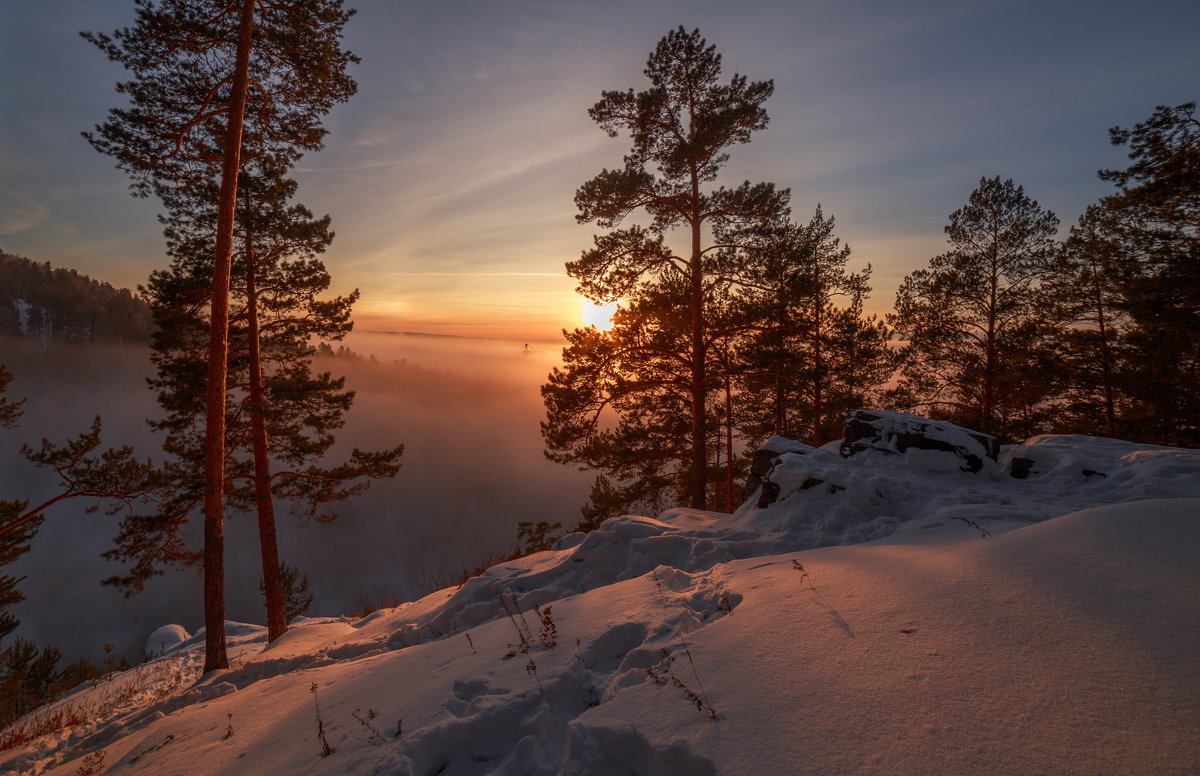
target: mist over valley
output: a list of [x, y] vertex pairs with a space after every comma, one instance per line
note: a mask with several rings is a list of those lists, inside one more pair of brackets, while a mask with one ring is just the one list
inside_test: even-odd
[[[545, 460], [538, 424], [544, 413], [538, 387], [559, 358], [554, 344], [366, 332], [351, 334], [344, 344], [351, 353], [316, 358], [313, 369], [344, 376], [357, 397], [330, 457], [336, 460], [354, 448], [376, 449], [405, 444], [402, 469], [394, 479], [375, 482], [366, 494], [334, 506], [339, 520], [325, 525], [280, 513], [279, 537], [282, 559], [306, 573], [315, 599], [309, 615], [339, 615], [429, 592], [433, 580], [474, 568], [487, 556], [513, 549], [518, 521], [576, 523], [592, 476]], [[27, 599], [14, 610], [22, 622], [15, 636], [60, 647], [66, 656], [99, 657], [103, 643], [114, 643], [119, 653], [134, 661], [148, 634], [165, 623], [179, 623], [193, 633], [202, 623], [199, 572], [173, 570], [149, 583], [145, 592], [127, 599], [98, 581], [121, 571], [120, 565], [101, 559], [100, 553], [111, 548], [119, 517], [85, 513], [88, 499], [72, 499], [52, 507], [30, 551], [13, 566]], [[35, 467], [18, 454], [22, 442], [36, 446], [43, 437], [59, 443], [86, 430], [95, 414], [103, 416], [103, 446], [131, 444], [141, 458], [160, 458], [160, 441], [145, 422], [159, 411], [145, 381], [153, 372], [147, 347], [97, 343], [36, 349], [19, 340], [0, 341], [0, 360], [15, 375], [8, 394], [27, 398], [18, 428], [5, 432], [0, 471], [6, 497], [41, 502], [57, 493], [57, 476]], [[252, 514], [231, 514], [226, 524], [228, 619], [263, 622], [257, 530]], [[198, 548], [200, 519], [193, 514], [188, 530]]]

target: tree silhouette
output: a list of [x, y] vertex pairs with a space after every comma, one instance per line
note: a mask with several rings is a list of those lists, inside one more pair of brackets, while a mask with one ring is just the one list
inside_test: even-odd
[[258, 151], [286, 167], [305, 151], [319, 148], [325, 132], [319, 120], [335, 103], [349, 98], [356, 86], [344, 71], [354, 57], [340, 47], [341, 31], [351, 12], [343, 11], [341, 0], [288, 3], [267, 0], [137, 0], [135, 25], [109, 35], [84, 33], [84, 37], [133, 73], [133, 80], [118, 85], [118, 91], [130, 95], [131, 108], [110, 110], [109, 120], [84, 136], [101, 152], [111, 155], [132, 178], [135, 195], [156, 194], [168, 203], [183, 183], [221, 176], [212, 276], [205, 432], [205, 579], [206, 671], [228, 667], [224, 635], [223, 517], [226, 368], [228, 341], [228, 302], [238, 182], [247, 102], [256, 103]]
[[[543, 390], [548, 413], [543, 428], [550, 458], [624, 476], [636, 473], [635, 490], [658, 495], [673, 481], [682, 484], [681, 495], [694, 508], [706, 507], [713, 422], [707, 400], [722, 378], [710, 351], [720, 335], [713, 329], [713, 311], [728, 294], [745, 234], [786, 217], [787, 195], [768, 183], [713, 187], [733, 145], [745, 143], [768, 123], [762, 104], [774, 91], [771, 81], [750, 81], [737, 73], [722, 83], [720, 54], [698, 32], [679, 28], [663, 37], [647, 61], [648, 90], [605, 91], [588, 113], [612, 138], [627, 131], [633, 144], [620, 169], [605, 169], [577, 190], [578, 221], [612, 230], [594, 238], [594, 246], [566, 268], [579, 281], [578, 292], [597, 303], [622, 302], [609, 333], [586, 329], [565, 333], [564, 368], [554, 370]], [[687, 237], [682, 250], [670, 248], [666, 236], [678, 229]], [[615, 430], [603, 429], [603, 415], [611, 410], [618, 418]], [[648, 225], [619, 226], [635, 213], [646, 216]], [[639, 448], [621, 461], [620, 447], [631, 441]]]
[[898, 290], [895, 314], [889, 319], [901, 340], [906, 340], [903, 388], [915, 397], [914, 404], [972, 425], [987, 433], [1006, 433], [1014, 423], [1000, 416], [1029, 409], [1047, 394], [1050, 387], [1037, 381], [1043, 372], [1024, 368], [1036, 354], [1050, 323], [1040, 284], [1053, 272], [1059, 219], [1025, 194], [1023, 188], [998, 177], [982, 179], [964, 207], [953, 212], [945, 229], [952, 250], [930, 260], [930, 267], [909, 273]]

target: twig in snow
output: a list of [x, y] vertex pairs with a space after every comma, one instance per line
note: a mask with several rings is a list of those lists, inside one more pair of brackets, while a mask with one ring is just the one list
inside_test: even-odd
[[815, 591], [815, 587], [812, 582], [812, 578], [798, 559], [792, 559], [793, 569], [799, 571], [801, 574], [801, 583], [807, 581], [811, 590]]
[[575, 640], [576, 646], [575, 659], [582, 665], [589, 688], [592, 699], [590, 702], [583, 694], [582, 685], [580, 686], [581, 698], [587, 707], [599, 706], [599, 698], [591, 678], [590, 673], [581, 652], [581, 640], [577, 637]]
[[372, 719], [376, 716], [374, 711], [368, 708], [367, 719], [359, 715], [358, 709], [351, 712], [352, 717], [363, 727], [369, 732], [368, 741], [373, 738], [382, 744], [384, 740], [375, 727], [366, 720]]
[[536, 664], [531, 657], [525, 668], [528, 673], [533, 675], [538, 686], [543, 695], [545, 694], [544, 689], [540, 682], [540, 679], [537, 673]]
[[964, 517], [953, 516], [949, 519], [961, 521], [977, 529], [981, 534], [981, 538], [992, 538], [992, 535], [975, 521]]
[[[709, 703], [685, 637], [681, 631], [678, 636], [694, 675], [699, 694], [694, 693], [680, 680], [672, 673], [671, 666], [674, 660], [669, 650], [664, 648], [661, 652], [662, 656], [661, 665], [665, 660], [665, 669], [672, 683], [684, 691], [684, 695], [689, 701], [694, 703], [700, 711], [707, 711], [711, 719], [717, 720], [717, 713]], [[656, 570], [652, 575], [661, 598], [665, 604], [670, 605]], [[658, 684], [658, 678], [652, 673], [653, 669], [646, 669]]]
[[317, 738], [322, 743], [322, 756], [328, 756], [333, 752], [328, 744], [326, 739], [323, 721], [319, 706], [319, 699], [317, 689], [317, 685], [315, 682], [311, 684], [310, 691], [314, 697], [314, 703], [318, 730], [317, 731]]

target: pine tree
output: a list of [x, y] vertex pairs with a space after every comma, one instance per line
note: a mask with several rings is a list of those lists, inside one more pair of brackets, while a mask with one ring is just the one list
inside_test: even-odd
[[750, 325], [739, 349], [743, 373], [738, 425], [743, 434], [758, 444], [772, 434], [804, 439], [817, 447], [839, 436], [846, 412], [867, 403], [872, 391], [888, 380], [895, 364], [888, 346], [889, 330], [879, 321], [862, 313], [869, 290], [870, 265], [858, 272], [847, 272], [850, 248], [834, 235], [835, 219], [824, 215], [819, 205], [807, 225], [790, 224], [769, 234], [765, 245], [753, 252], [753, 278], [744, 286], [740, 300]]
[[910, 405], [994, 434], [1013, 434], [1028, 430], [1041, 420], [1032, 414], [1052, 390], [1042, 369], [1028, 368], [1032, 359], [1050, 358], [1043, 345], [1051, 323], [1041, 285], [1053, 269], [1058, 218], [1024, 194], [1023, 188], [998, 177], [982, 179], [964, 207], [952, 213], [946, 231], [951, 250], [930, 260], [930, 266], [907, 275], [898, 292], [895, 313], [889, 320], [901, 341], [907, 341], [901, 389], [911, 397]]
[[[101, 450], [101, 420], [97, 415], [89, 431], [60, 445], [43, 438], [39, 448], [24, 445], [21, 452], [28, 461], [58, 474], [61, 491], [32, 508], [27, 500], [0, 500], [0, 569], [14, 562], [30, 550], [30, 544], [49, 509], [61, 502], [78, 498], [94, 500], [95, 504], [86, 510], [93, 513], [104, 503], [108, 515], [123, 513], [133, 515], [138, 508], [158, 501], [164, 482], [162, 472], [150, 462], [137, 460], [131, 447], [126, 446]], [[21, 580], [6, 574], [0, 576], [0, 640], [13, 631], [20, 622], [7, 609], [25, 599], [17, 587]], [[11, 403], [0, 396], [0, 404], [14, 411], [21, 402]], [[7, 372], [0, 368], [0, 393], [7, 383]], [[15, 412], [0, 426], [11, 427], [20, 412]]]
[[[0, 570], [13, 563], [30, 549], [30, 541], [36, 533], [42, 519], [39, 513], [19, 524], [27, 505], [26, 501], [0, 500]], [[21, 580], [8, 574], [0, 574], [0, 642], [16, 628], [20, 621], [8, 610], [25, 599], [17, 587]], [[5, 395], [13, 375], [0, 365], [0, 428], [12, 429], [22, 413], [21, 406], [24, 400], [13, 400]]]
[[[287, 204], [297, 185], [278, 171], [254, 168], [243, 174], [232, 282], [226, 453], [226, 498], [230, 508], [257, 512], [268, 614], [268, 640], [274, 640], [286, 630], [285, 593], [276, 541], [275, 499], [290, 501], [294, 513], [310, 518], [333, 520], [323, 506], [361, 492], [371, 479], [394, 476], [403, 447], [373, 453], [354, 451], [349, 461], [336, 466], [320, 465], [353, 399], [342, 379], [310, 370], [316, 344], [340, 340], [351, 328], [350, 311], [358, 293], [322, 300], [331, 279], [318, 257], [332, 240], [328, 216], [316, 220], [304, 206]], [[187, 564], [192, 556], [178, 552], [180, 531], [197, 499], [194, 486], [204, 455], [197, 410], [204, 372], [204, 337], [208, 327], [203, 308], [204, 291], [210, 284], [212, 231], [210, 214], [216, 203], [211, 188], [201, 187], [166, 219], [168, 241], [174, 260], [169, 270], [153, 274], [146, 292], [159, 325], [152, 353], [158, 376], [151, 382], [166, 416], [153, 424], [166, 435], [164, 447], [172, 457], [176, 497], [156, 519], [138, 518], [127, 523], [110, 558], [134, 563], [129, 574], [106, 580], [130, 593], [140, 590], [161, 565]], [[156, 557], [159, 547], [173, 550]]]
[[344, 71], [354, 57], [340, 47], [341, 30], [351, 13], [343, 10], [341, 0], [286, 3], [262, 0], [136, 0], [136, 25], [109, 35], [85, 33], [107, 56], [133, 72], [134, 79], [118, 85], [118, 90], [131, 96], [132, 108], [110, 110], [109, 120], [85, 136], [97, 149], [116, 158], [119, 167], [133, 175], [135, 195], [156, 194], [168, 202], [181, 184], [221, 176], [211, 292], [205, 433], [205, 579], [206, 671], [228, 667], [224, 635], [223, 517], [226, 367], [228, 343], [228, 300], [244, 122], [248, 101], [256, 105], [258, 152], [286, 167], [305, 151], [319, 148], [325, 131], [319, 120], [335, 103], [349, 98], [356, 86]]
[[[309, 580], [307, 574], [303, 574], [296, 568], [284, 562], [280, 562], [277, 571], [281, 586], [284, 617], [288, 622], [306, 612], [315, 598], [315, 593], [309, 592]], [[265, 580], [259, 579], [259, 589], [265, 598], [268, 594]]]
[[1129, 321], [1124, 309], [1124, 289], [1129, 268], [1111, 214], [1101, 204], [1089, 207], [1070, 231], [1053, 275], [1047, 280], [1046, 290], [1059, 326], [1057, 351], [1061, 356], [1061, 367], [1067, 373], [1064, 417], [1060, 422], [1064, 429], [1114, 436], [1118, 435], [1118, 418], [1129, 408], [1124, 383], [1126, 368], [1125, 334]]
[[[567, 335], [563, 370], [555, 370], [543, 390], [548, 412], [543, 431], [551, 458], [613, 473], [641, 470], [635, 488], [657, 498], [669, 480], [682, 481], [681, 496], [694, 508], [706, 507], [713, 428], [708, 399], [722, 381], [710, 351], [717, 336], [710, 321], [712, 307], [729, 293], [730, 247], [742, 243], [745, 231], [781, 220], [787, 213], [787, 194], [766, 183], [714, 188], [731, 146], [748, 142], [753, 132], [767, 127], [767, 116], [762, 104], [774, 91], [771, 81], [751, 82], [739, 74], [721, 83], [721, 56], [698, 33], [679, 28], [662, 37], [643, 71], [652, 83], [646, 91], [606, 91], [588, 113], [612, 138], [627, 131], [633, 143], [621, 169], [605, 169], [577, 190], [578, 221], [613, 230], [595, 237], [594, 246], [566, 268], [579, 281], [578, 292], [596, 302], [622, 301], [623, 307], [610, 333], [577, 330]], [[620, 461], [614, 442], [633, 439], [641, 442], [632, 462]], [[665, 238], [677, 228], [687, 235], [683, 250], [672, 250]], [[614, 433], [602, 431], [603, 416], [611, 409], [618, 417]], [[641, 212], [650, 223], [617, 228], [627, 217]]]
[[1122, 305], [1131, 322], [1127, 336], [1137, 378], [1127, 383], [1135, 399], [1147, 410], [1139, 436], [1166, 444], [1200, 445], [1200, 124], [1194, 101], [1177, 106], [1159, 106], [1148, 119], [1129, 129], [1113, 128], [1109, 134], [1114, 145], [1128, 146], [1131, 163], [1127, 169], [1100, 171], [1100, 177], [1117, 185], [1118, 191], [1101, 202], [1117, 236], [1128, 269]]

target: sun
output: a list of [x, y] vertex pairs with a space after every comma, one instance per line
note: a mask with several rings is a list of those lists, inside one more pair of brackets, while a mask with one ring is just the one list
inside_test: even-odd
[[609, 331], [613, 326], [612, 317], [618, 306], [618, 302], [612, 302], [604, 304], [596, 304], [587, 299], [581, 299], [580, 312], [581, 319], [585, 326], [592, 326], [601, 331]]

